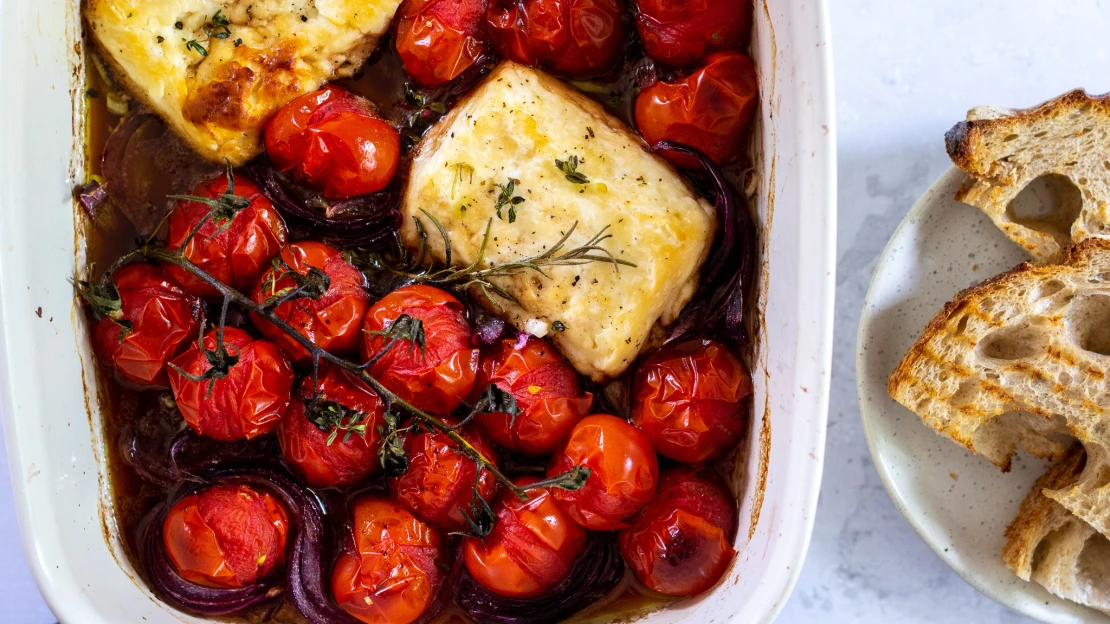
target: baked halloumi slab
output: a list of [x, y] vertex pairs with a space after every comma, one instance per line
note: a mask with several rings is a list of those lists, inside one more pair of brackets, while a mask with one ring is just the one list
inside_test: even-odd
[[151, 108], [207, 159], [241, 165], [262, 151], [261, 133], [270, 116], [297, 96], [314, 91], [328, 81], [354, 73], [387, 30], [401, 0], [87, 0], [85, 15], [92, 37], [106, 62], [131, 94]]
[[[417, 218], [428, 233], [428, 249], [443, 262], [445, 246], [429, 214], [445, 228], [451, 242], [453, 265], [465, 266], [476, 260], [488, 222], [492, 222], [491, 236], [481, 264], [502, 263], [543, 253], [578, 223], [564, 249], [578, 247], [603, 230], [612, 236], [600, 244], [615, 257], [633, 263], [635, 267], [600, 263], [549, 268], [550, 279], [531, 271], [493, 280], [517, 301], [500, 301], [502, 308], [478, 297], [520, 330], [548, 336], [580, 373], [599, 381], [621, 374], [659, 333], [656, 329], [672, 323], [696, 290], [700, 268], [708, 254], [715, 232], [715, 213], [666, 162], [648, 152], [632, 131], [576, 90], [537, 70], [505, 62], [434, 127], [417, 148], [404, 195], [402, 237], [411, 248], [419, 245]], [[577, 157], [577, 169], [559, 168], [556, 159], [566, 163]], [[511, 180], [514, 189], [503, 196]]]

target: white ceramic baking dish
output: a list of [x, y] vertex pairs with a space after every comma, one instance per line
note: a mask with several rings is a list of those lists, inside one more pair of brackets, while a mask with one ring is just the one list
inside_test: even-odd
[[[138, 581], [117, 540], [107, 491], [100, 415], [93, 387], [91, 360], [83, 320], [67, 280], [83, 262], [83, 234], [75, 217], [71, 191], [84, 166], [81, 99], [83, 68], [78, 0], [0, 0], [5, 19], [0, 21], [0, 83], [5, 87], [0, 102], [0, 321], [2, 413], [22, 537], [33, 572], [50, 607], [64, 623], [112, 624], [199, 621], [165, 607]], [[748, 460], [737, 469], [736, 484], [744, 497], [737, 548], [741, 553], [728, 578], [708, 596], [647, 617], [644, 623], [770, 621], [785, 602], [801, 568], [811, 532], [823, 461], [832, 335], [835, 253], [835, 139], [827, 8], [823, 0], [757, 0], [753, 51], [761, 79], [762, 109], [757, 140], [764, 154], [759, 163], [758, 218], [762, 226], [763, 262], [759, 304], [760, 348], [753, 358], [756, 393]]]

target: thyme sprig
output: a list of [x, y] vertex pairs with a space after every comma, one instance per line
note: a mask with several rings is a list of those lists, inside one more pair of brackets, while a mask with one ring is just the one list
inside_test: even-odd
[[577, 170], [580, 162], [577, 155], [570, 155], [567, 160], [563, 160], [555, 159], [555, 165], [564, 175], [567, 180], [575, 184], [588, 184], [589, 178]]
[[230, 27], [231, 23], [229, 19], [223, 15], [221, 9], [216, 12], [210, 20], [206, 20], [203, 30], [207, 37], [204, 41], [199, 41], [195, 39], [189, 40], [186, 44], [186, 48], [195, 51], [203, 57], [208, 57], [208, 49], [202, 44], [207, 43], [213, 39], [228, 39], [231, 35]]
[[515, 194], [516, 185], [519, 184], [519, 180], [510, 178], [505, 185], [495, 183], [493, 186], [500, 189], [495, 205], [496, 215], [498, 219], [503, 219], [502, 212], [502, 208], [507, 208], [508, 223], [514, 223], [517, 217], [516, 206], [526, 201], [525, 198]]

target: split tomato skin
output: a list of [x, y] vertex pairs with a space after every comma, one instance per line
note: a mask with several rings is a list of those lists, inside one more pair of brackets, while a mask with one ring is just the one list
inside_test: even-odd
[[687, 66], [700, 62], [710, 53], [721, 50], [738, 48], [750, 33], [752, 8], [749, 0], [634, 0], [637, 8], [636, 27], [646, 53], [655, 60], [671, 66]]
[[533, 66], [574, 79], [594, 78], [605, 74], [614, 68], [622, 52], [627, 30], [621, 18], [623, 4], [618, 0], [491, 0], [486, 18], [488, 33], [500, 55], [516, 62]]
[[108, 364], [120, 380], [138, 387], [166, 388], [169, 384], [165, 364], [180, 352], [191, 338], [197, 336], [200, 324], [203, 320], [203, 310], [200, 300], [187, 292], [159, 267], [146, 264], [131, 264], [113, 273], [112, 280], [119, 295], [121, 304], [119, 321], [104, 317], [94, 322], [92, 339], [94, 351], [100, 360]]
[[382, 351], [391, 339], [379, 333], [387, 331], [395, 320], [404, 315], [421, 321], [426, 343], [423, 349], [407, 340], [401, 340], [371, 366], [371, 374], [387, 388], [417, 408], [439, 414], [447, 414], [459, 407], [472, 390], [477, 374], [480, 351], [472, 346], [472, 333], [463, 304], [451, 294], [434, 287], [416, 284], [400, 288], [380, 299], [367, 313], [362, 327], [361, 356], [363, 362], [367, 362]]
[[420, 521], [397, 503], [379, 497], [368, 497], [355, 502], [353, 506], [353, 547], [339, 557], [332, 574], [333, 594], [340, 607], [352, 616], [368, 624], [408, 624], [421, 616], [431, 605], [444, 578], [443, 567], [446, 555], [440, 536], [435, 529]]
[[612, 415], [599, 414], [588, 416], [575, 425], [566, 439], [552, 455], [547, 473], [550, 478], [566, 472], [579, 465], [590, 469], [590, 474], [582, 488], [573, 491], [556, 489], [551, 493], [571, 518], [587, 529], [603, 531], [616, 530], [627, 526], [621, 521], [637, 512], [654, 498], [659, 474], [658, 459], [649, 441], [641, 431], [624, 420]]
[[[272, 259], [286, 243], [287, 229], [283, 219], [270, 202], [252, 182], [240, 176], [234, 176], [234, 193], [250, 202], [236, 213], [229, 224], [210, 218], [189, 238], [198, 224], [209, 215], [211, 208], [200, 202], [180, 200], [169, 217], [167, 247], [172, 250], [180, 250], [188, 260], [224, 284], [239, 290], [246, 290], [255, 284]], [[165, 265], [166, 272], [190, 292], [202, 297], [215, 297], [219, 295], [217, 290], [185, 270], [173, 265]], [[228, 181], [225, 174], [204, 182], [192, 191], [192, 195], [216, 200], [228, 191]]]
[[283, 565], [289, 528], [288, 512], [276, 498], [264, 490], [244, 485], [217, 484], [186, 496], [177, 502], [168, 512], [163, 523], [163, 542], [172, 565], [184, 579], [198, 585], [214, 588], [237, 588], [249, 585], [265, 577]]
[[751, 376], [743, 362], [720, 343], [706, 339], [698, 339], [663, 348], [648, 358], [637, 370], [634, 379], [631, 422], [641, 429], [660, 455], [682, 462], [699, 463], [714, 459], [735, 446], [746, 425], [748, 409], [746, 399], [753, 391]]
[[[388, 479], [391, 495], [422, 521], [448, 532], [467, 530], [468, 526], [463, 517], [464, 510], [468, 514], [474, 501], [475, 485], [478, 468], [475, 462], [458, 451], [457, 445], [444, 432], [420, 432], [404, 434], [404, 448], [409, 461], [409, 468], [402, 476]], [[466, 427], [461, 432], [464, 438], [488, 459], [499, 465], [499, 457], [493, 445], [474, 427]], [[497, 492], [499, 484], [490, 472], [483, 470], [478, 480], [477, 492], [486, 501], [492, 500]], [[454, 425], [458, 422], [450, 418], [447, 423]]]
[[726, 572], [735, 555], [732, 544], [737, 530], [736, 502], [728, 488], [718, 475], [704, 466], [676, 465], [664, 472], [660, 480], [657, 498], [630, 520], [631, 526], [618, 532], [618, 545], [623, 557], [640, 582], [655, 591], [671, 596], [692, 596], [706, 591], [715, 585]]
[[487, 0], [404, 0], [400, 8], [395, 34], [395, 45], [407, 74], [424, 86], [434, 86], [451, 81], [472, 66], [483, 56], [486, 47], [484, 29]]
[[[699, 149], [720, 166], [742, 157], [744, 149], [743, 137], [753, 118], [758, 100], [758, 87], [755, 69], [750, 59], [739, 52], [725, 51], [710, 55], [703, 66], [685, 77], [671, 83], [659, 81], [644, 88], [637, 97], [634, 108], [636, 124], [645, 141], [653, 147], [664, 139]], [[661, 154], [677, 167], [696, 168], [701, 164], [692, 156], [665, 151]]]
[[[263, 274], [252, 293], [252, 299], [260, 305], [287, 289], [296, 288], [296, 284], [289, 271], [304, 275], [309, 274], [309, 267], [317, 268], [328, 276], [330, 283], [326, 292], [317, 299], [303, 297], [284, 302], [273, 309], [273, 313], [321, 348], [336, 354], [350, 353], [357, 349], [360, 325], [369, 306], [369, 298], [364, 288], [365, 278], [359, 270], [346, 261], [339, 250], [323, 243], [312, 241], [303, 241], [285, 245], [279, 257], [284, 266], [273, 267]], [[296, 365], [311, 364], [311, 354], [293, 338], [265, 319], [252, 312], [251, 318], [257, 328], [284, 351]]]
[[[213, 380], [192, 381], [184, 375], [200, 376], [213, 367], [196, 342], [173, 361], [167, 372], [177, 406], [186, 422], [198, 434], [222, 441], [251, 439], [272, 431], [282, 419], [289, 405], [294, 376], [292, 368], [283, 352], [270, 342], [254, 339], [243, 330], [233, 327], [224, 327], [224, 347], [230, 355], [239, 359], [229, 368], [227, 376]], [[203, 337], [204, 350], [214, 351], [217, 345], [216, 329], [212, 329]]]
[[330, 85], [321, 90], [298, 97], [280, 110], [267, 125], [265, 135], [267, 153], [276, 167], [319, 191], [329, 199], [343, 199], [383, 190], [392, 180], [399, 166], [401, 149], [399, 132], [378, 115], [370, 102], [336, 86]]
[[476, 417], [476, 422], [496, 443], [504, 448], [535, 456], [550, 454], [573, 426], [589, 412], [593, 398], [591, 394], [582, 392], [576, 373], [567, 361], [545, 340], [525, 337], [523, 344], [517, 339], [505, 339], [495, 344], [483, 355], [471, 402], [477, 401], [479, 394], [492, 383], [511, 394], [522, 412], [514, 417], [502, 412], [483, 413]]
[[[574, 521], [554, 499], [550, 489], [528, 490], [529, 500], [522, 501], [510, 491], [504, 490], [494, 506], [497, 520], [492, 532], [484, 538], [467, 537], [464, 548], [464, 561], [468, 571], [476, 581], [494, 593], [511, 598], [534, 598], [542, 595], [565, 579], [570, 573], [575, 562], [585, 549], [588, 532]], [[515, 479], [514, 484], [524, 487], [539, 481], [534, 476]]]
[[333, 402], [365, 415], [359, 423], [365, 426], [364, 433], [352, 432], [348, 438], [345, 431], [339, 430], [329, 446], [328, 441], [333, 429], [323, 430], [309, 419], [308, 407], [316, 395], [313, 391], [311, 374], [300, 385], [299, 398], [294, 399], [277, 429], [277, 436], [284, 460], [310, 485], [317, 487], [347, 487], [363, 481], [381, 468], [378, 452], [381, 445], [380, 427], [384, 424], [385, 405], [378, 394], [354, 374], [339, 367], [325, 365], [320, 367], [316, 389], [321, 400]]

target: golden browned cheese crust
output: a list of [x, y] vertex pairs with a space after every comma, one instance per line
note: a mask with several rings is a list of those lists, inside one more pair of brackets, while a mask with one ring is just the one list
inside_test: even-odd
[[[84, 14], [95, 45], [115, 76], [132, 95], [159, 115], [203, 157], [215, 161], [229, 160], [234, 165], [241, 165], [263, 151], [261, 139], [265, 124], [277, 110], [300, 95], [314, 91], [330, 80], [350, 75], [364, 62], [390, 24], [400, 0], [241, 0], [222, 3], [210, 0], [88, 0]], [[218, 10], [228, 21], [226, 38], [211, 37], [213, 33], [224, 33], [223, 27], [212, 22]]]

